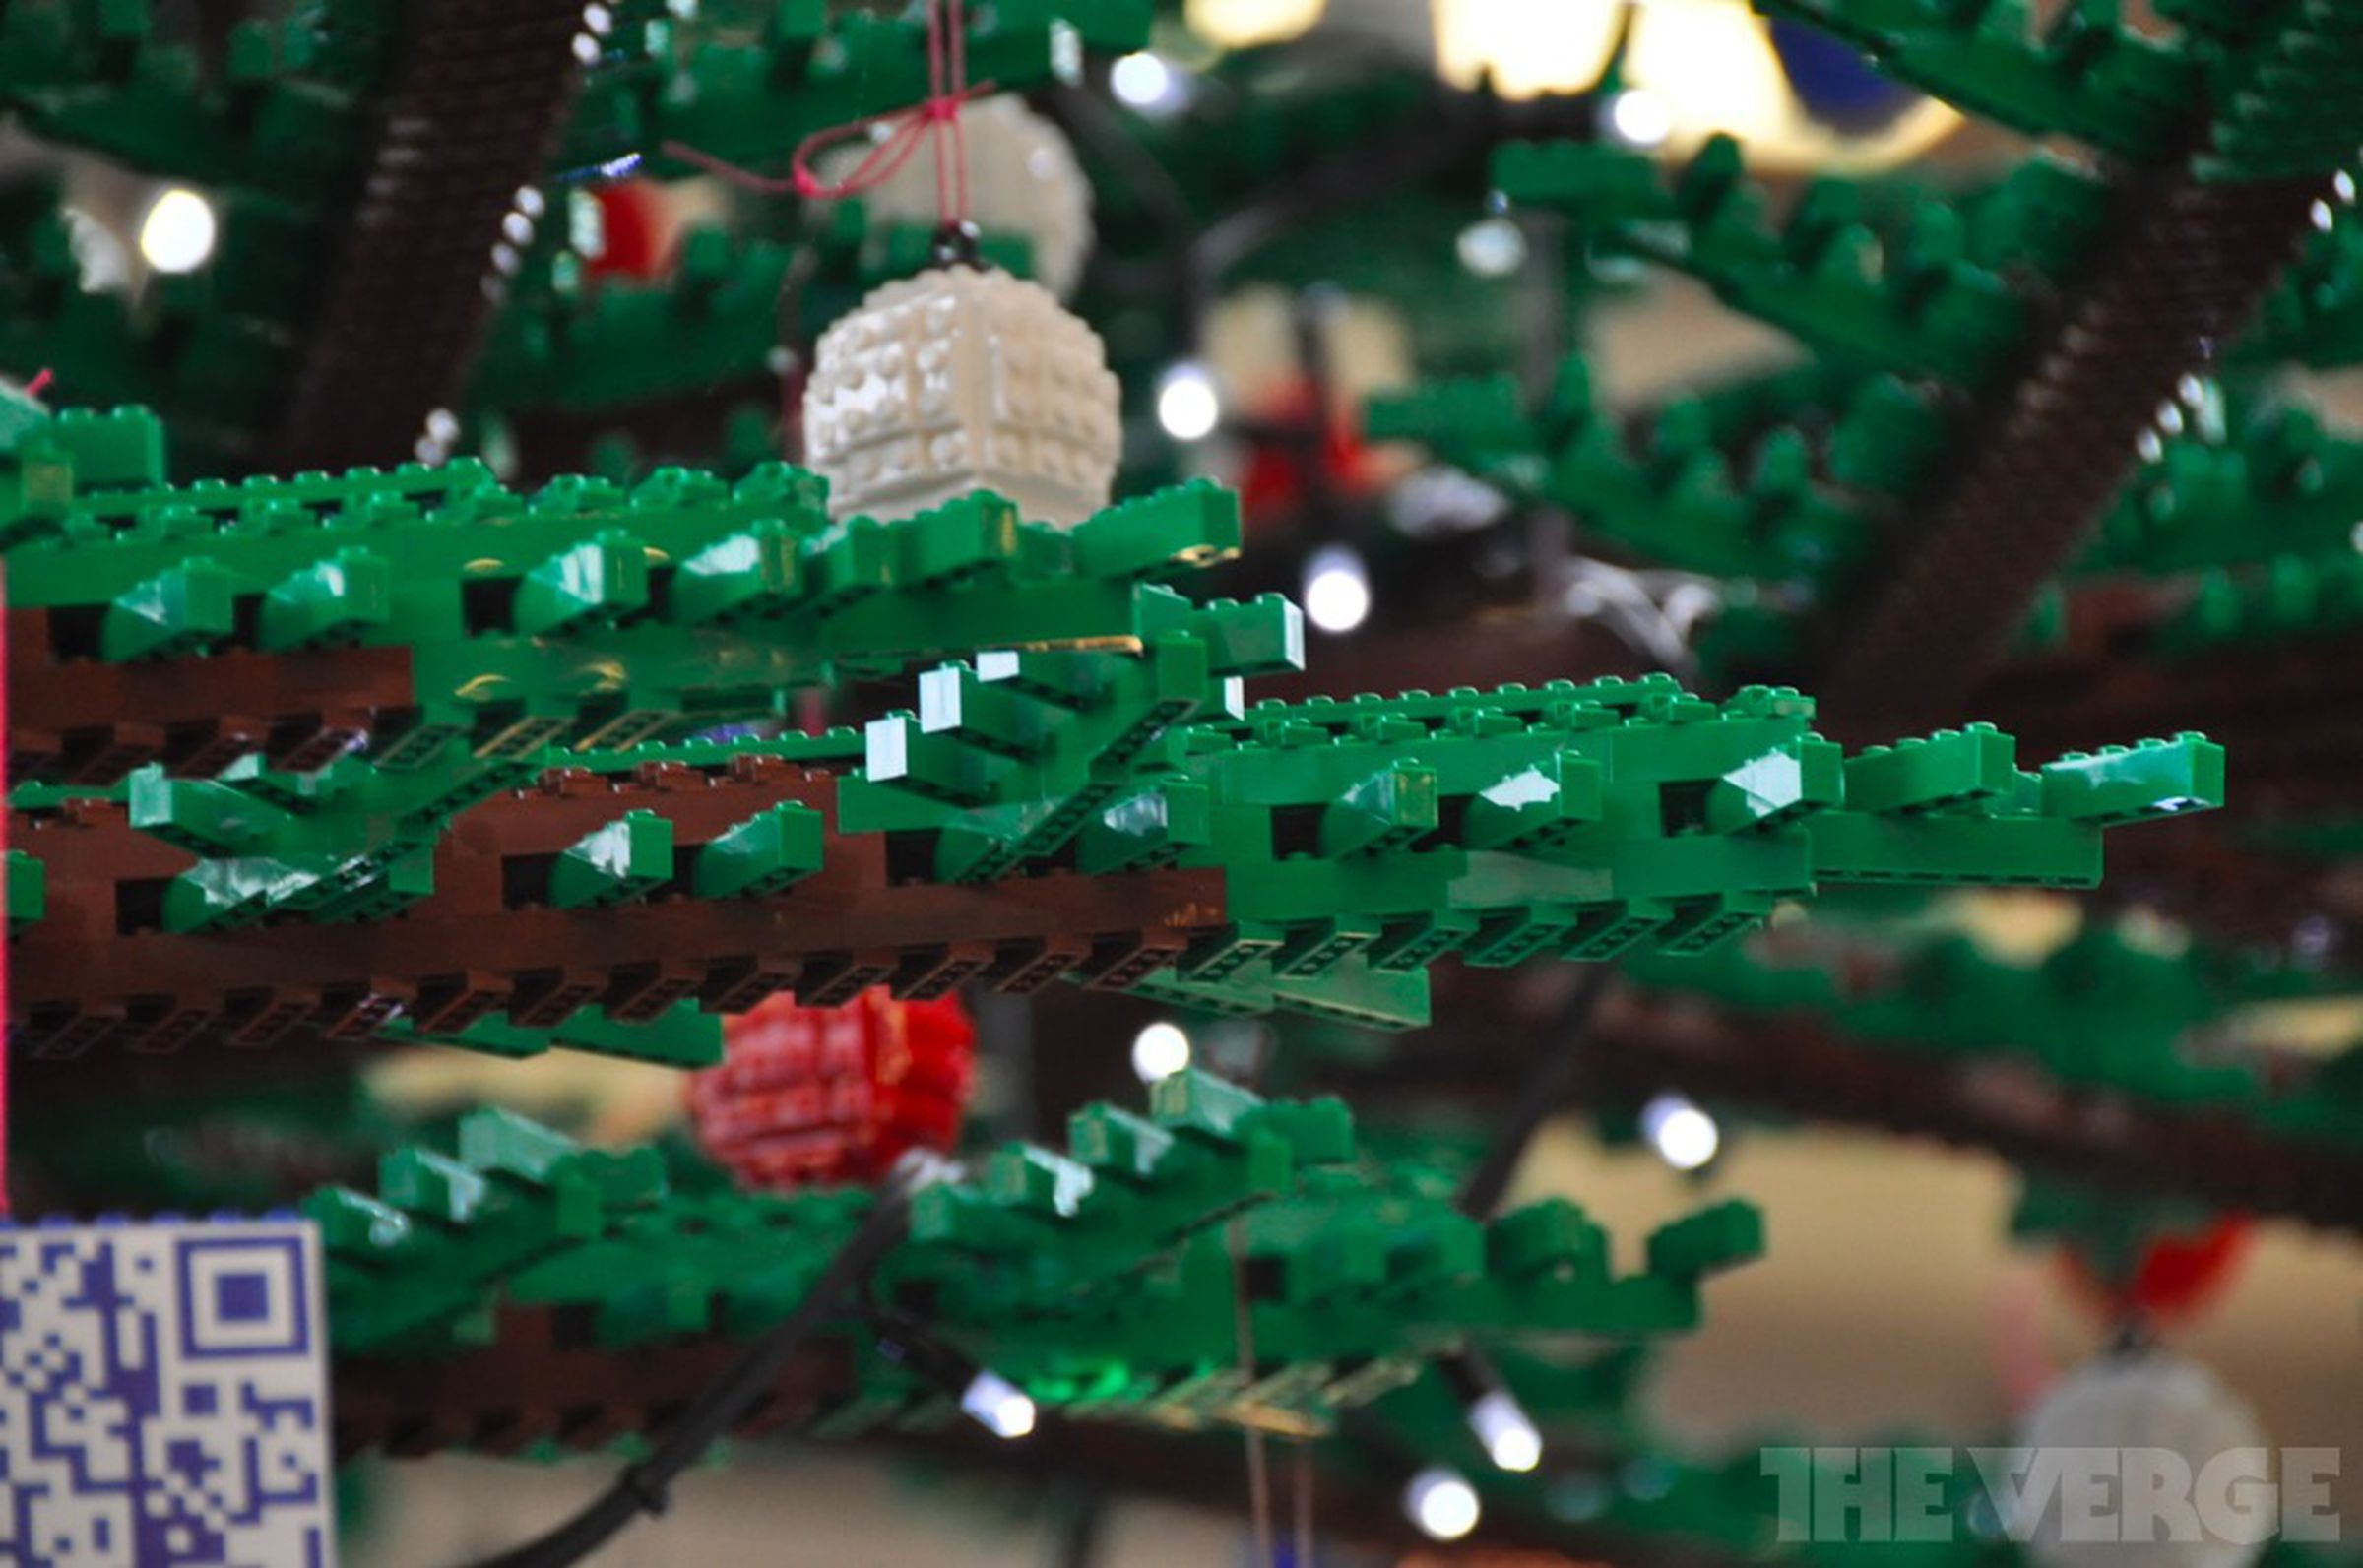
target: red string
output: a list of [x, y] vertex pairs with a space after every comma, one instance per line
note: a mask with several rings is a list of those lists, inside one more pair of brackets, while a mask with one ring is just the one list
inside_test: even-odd
[[53, 373], [50, 368], [44, 367], [34, 374], [24, 386], [23, 391], [27, 397], [39, 397], [53, 382]]
[[[795, 148], [787, 176], [771, 176], [752, 171], [678, 141], [663, 142], [661, 152], [742, 188], [764, 194], [794, 194], [806, 200], [833, 200], [854, 196], [878, 186], [901, 170], [924, 140], [933, 140], [939, 218], [946, 226], [965, 220], [969, 210], [968, 174], [960, 113], [965, 102], [995, 91], [993, 82], [967, 83], [964, 0], [929, 0], [927, 12], [928, 95], [918, 104], [813, 132]], [[842, 180], [823, 182], [812, 170], [813, 159], [825, 150], [862, 136], [874, 139], [870, 150]]]

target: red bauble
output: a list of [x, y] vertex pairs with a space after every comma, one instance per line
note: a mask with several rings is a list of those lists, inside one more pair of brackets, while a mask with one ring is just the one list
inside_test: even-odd
[[662, 269], [662, 196], [653, 182], [627, 181], [596, 187], [592, 193], [600, 209], [604, 243], [600, 254], [590, 260], [590, 275], [644, 280], [656, 278]]
[[2165, 1234], [2147, 1245], [2127, 1279], [2110, 1279], [2072, 1247], [2062, 1252], [2069, 1274], [2080, 1293], [2100, 1303], [2112, 1316], [2121, 1317], [2137, 1312], [2158, 1322], [2188, 1320], [2216, 1298], [2230, 1282], [2252, 1239], [2252, 1222], [2243, 1215], [2221, 1216], [2196, 1234]]
[[782, 995], [725, 1024], [726, 1061], [718, 1067], [688, 1075], [685, 1097], [698, 1141], [707, 1154], [749, 1189], [774, 1189], [880, 1179], [911, 1148], [948, 1149], [956, 1139], [973, 1077], [975, 1027], [957, 999], [901, 1003], [877, 987], [839, 1008], [806, 1008]]
[[[1315, 466], [1333, 495], [1358, 495], [1368, 492], [1376, 483], [1369, 451], [1354, 428], [1341, 419], [1331, 419], [1317, 453], [1283, 441], [1257, 440], [1250, 445], [1237, 486], [1244, 516], [1251, 524], [1296, 513], [1307, 501], [1309, 467]], [[1295, 428], [1310, 434], [1317, 410], [1316, 394], [1310, 382], [1297, 377], [1274, 389], [1251, 409], [1255, 422], [1276, 428]]]

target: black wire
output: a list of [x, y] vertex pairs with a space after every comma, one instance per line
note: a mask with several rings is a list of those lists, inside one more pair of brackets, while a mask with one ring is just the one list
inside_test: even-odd
[[753, 1343], [694, 1400], [646, 1459], [625, 1469], [608, 1489], [573, 1517], [538, 1538], [477, 1564], [475, 1568], [560, 1568], [584, 1560], [642, 1513], [662, 1513], [671, 1484], [720, 1437], [744, 1417], [765, 1396], [798, 1350], [908, 1231], [909, 1191], [898, 1184], [882, 1190], [860, 1227], [839, 1251], [792, 1314]]
[[1456, 1201], [1462, 1212], [1482, 1218], [1497, 1210], [1523, 1156], [1543, 1123], [1565, 1103], [1577, 1082], [1590, 1023], [1615, 978], [1613, 965], [1586, 965], [1573, 992], [1555, 1027], [1553, 1036], [1531, 1063], [1515, 1099], [1498, 1124], [1493, 1143], [1466, 1179]]
[[[1539, 1128], [1566, 1102], [1578, 1080], [1591, 1021], [1614, 981], [1614, 967], [1606, 962], [1586, 966], [1543, 1049], [1533, 1060], [1515, 1098], [1498, 1125], [1492, 1145], [1464, 1182], [1455, 1202], [1464, 1214], [1483, 1220], [1498, 1210], [1510, 1181]], [[1484, 1351], [1472, 1344], [1438, 1358], [1437, 1368], [1449, 1390], [1466, 1411], [1488, 1392], [1508, 1390], [1505, 1380]]]

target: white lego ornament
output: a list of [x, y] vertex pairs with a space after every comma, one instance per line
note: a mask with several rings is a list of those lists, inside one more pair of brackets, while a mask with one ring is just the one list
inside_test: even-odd
[[907, 518], [982, 487], [1005, 496], [1026, 520], [1072, 526], [1108, 507], [1120, 449], [1119, 390], [1097, 335], [1042, 286], [999, 271], [953, 265], [882, 285], [823, 333], [802, 404], [807, 465], [831, 483], [831, 517]]
[[[1013, 95], [1000, 94], [966, 105], [958, 116], [966, 168], [968, 220], [987, 231], [1020, 234], [1031, 243], [1034, 277], [1062, 299], [1072, 294], [1095, 240], [1091, 186], [1064, 132]], [[876, 184], [861, 190], [859, 197], [873, 220], [934, 226], [942, 220], [935, 159], [924, 149]], [[819, 173], [825, 181], [841, 181], [868, 153], [865, 147], [839, 148], [820, 163]]]
[[[2042, 1568], [2245, 1568], [2259, 1557], [2279, 1517], [2268, 1507], [2262, 1518], [2249, 1498], [2267, 1489], [2268, 1456], [2265, 1436], [2250, 1406], [2199, 1362], [2160, 1349], [2142, 1348], [2100, 1356], [2064, 1377], [2024, 1418], [2016, 1440], [2033, 1464], [2059, 1472], [2021, 1476], [2027, 1553]], [[2130, 1517], [2138, 1499], [2147, 1508], [2142, 1518]]]

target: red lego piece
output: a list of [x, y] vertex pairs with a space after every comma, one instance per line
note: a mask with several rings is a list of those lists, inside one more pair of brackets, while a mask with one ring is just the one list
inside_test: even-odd
[[875, 986], [841, 1007], [806, 1007], [780, 995], [726, 1023], [726, 1063], [688, 1076], [684, 1094], [701, 1147], [748, 1189], [774, 1190], [833, 1182], [874, 1182], [913, 1147], [947, 1150], [956, 1138], [973, 1079], [975, 1028], [958, 998], [902, 1002]]

